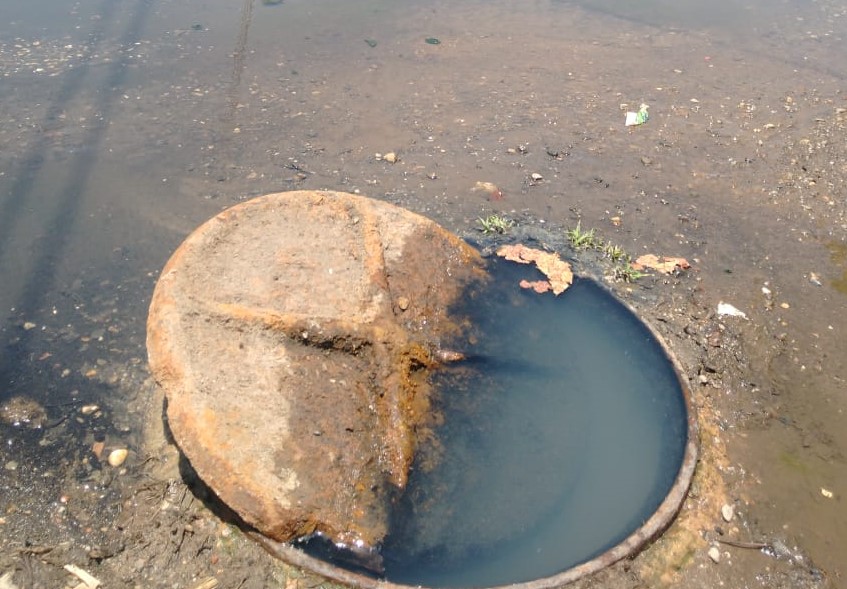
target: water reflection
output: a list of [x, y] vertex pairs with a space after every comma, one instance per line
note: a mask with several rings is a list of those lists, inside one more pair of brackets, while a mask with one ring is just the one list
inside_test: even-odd
[[[8, 173], [12, 180], [1, 206], [0, 221], [0, 259], [6, 264], [15, 257], [22, 271], [15, 273], [15, 280], [6, 282], [2, 299], [4, 309], [13, 308], [19, 317], [34, 318], [42, 314], [48, 296], [58, 287], [56, 277], [78, 217], [84, 214], [83, 205], [89, 180], [116, 101], [115, 90], [123, 84], [132, 49], [141, 36], [151, 5], [147, 0], [138, 0], [129, 14], [129, 21], [121, 27], [120, 44], [114, 60], [102, 72], [92, 72], [89, 61], [101, 51], [105, 32], [117, 22], [116, 3], [105, 1], [98, 12], [100, 17], [88, 35], [82, 50], [86, 58], [65, 74], [41, 121], [34, 122], [41, 132]], [[94, 114], [80, 139], [82, 148], [59, 166], [48, 162], [50, 130], [73, 103], [84, 96], [89, 100], [90, 109]], [[13, 345], [6, 347], [0, 361], [0, 382], [10, 382], [32, 352], [30, 342], [31, 330], [24, 330]], [[39, 230], [31, 242], [32, 235], [20, 235], [17, 229], [24, 211], [30, 212], [37, 208]]]

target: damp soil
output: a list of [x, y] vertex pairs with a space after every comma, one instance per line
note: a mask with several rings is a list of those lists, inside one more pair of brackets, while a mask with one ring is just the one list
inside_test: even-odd
[[[244, 527], [194, 476], [167, 434], [162, 398], [147, 370], [144, 327], [153, 287], [167, 258], [192, 229], [221, 210], [256, 195], [296, 189], [355, 191], [420, 212], [457, 234], [484, 239], [478, 219], [495, 214], [514, 220], [509, 239], [526, 239], [572, 258], [578, 271], [603, 281], [654, 326], [677, 355], [692, 388], [701, 428], [701, 459], [689, 497], [669, 532], [639, 555], [577, 584], [581, 587], [844, 587], [847, 583], [845, 375], [847, 196], [847, 101], [843, 92], [847, 15], [837, 2], [695, 11], [692, 4], [653, 2], [630, 14], [604, 2], [429, 2], [334, 2], [323, 0], [192, 5], [144, 0], [120, 3], [84, 1], [61, 7], [4, 8], [0, 38], [0, 404], [0, 579], [16, 587], [56, 587], [74, 582], [65, 565], [79, 566], [111, 587], [316, 587], [328, 581], [274, 559], [246, 536]], [[646, 253], [686, 257], [691, 269], [621, 282], [600, 250], [572, 250], [564, 233], [577, 224], [636, 256]], [[640, 127], [624, 128], [624, 112], [649, 104], [650, 120]], [[748, 318], [717, 315], [718, 302], [733, 304]], [[129, 449], [125, 462], [113, 467], [107, 459], [115, 449]], [[491, 182], [498, 190], [476, 189], [477, 182]]]

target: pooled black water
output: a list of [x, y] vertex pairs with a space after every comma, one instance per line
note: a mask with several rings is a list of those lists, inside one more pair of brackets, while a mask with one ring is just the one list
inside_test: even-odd
[[578, 279], [563, 295], [537, 294], [518, 287], [520, 278], [538, 279], [530, 267], [500, 261], [492, 262], [493, 281], [485, 290], [470, 297], [465, 310], [480, 332], [467, 360], [436, 373], [437, 405], [446, 418], [433, 445], [421, 448], [406, 491], [394, 511], [390, 533], [382, 548], [385, 579], [397, 583], [435, 587], [481, 587], [527, 581], [556, 574], [602, 553], [628, 536], [652, 515], [672, 486], [683, 458], [688, 427], [684, 399], [672, 366], [652, 334], [629, 310], [593, 281]]

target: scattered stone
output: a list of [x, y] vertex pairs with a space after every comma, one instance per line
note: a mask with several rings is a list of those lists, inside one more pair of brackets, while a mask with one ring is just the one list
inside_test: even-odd
[[125, 461], [128, 455], [128, 449], [116, 449], [109, 453], [108, 459], [108, 463], [113, 467], [118, 467], [122, 465]]
[[408, 297], [402, 296], [397, 299], [396, 303], [398, 308], [403, 311], [407, 310], [410, 304], [410, 301]]
[[95, 404], [89, 404], [81, 407], [80, 412], [84, 415], [89, 415], [94, 413], [99, 410], [99, 406]]
[[397, 155], [393, 152], [389, 152], [385, 154], [384, 154], [382, 158], [384, 162], [385, 161], [392, 164], [396, 163], [397, 159]]
[[724, 504], [721, 508], [721, 515], [725, 522], [731, 522], [734, 516], [734, 510], [733, 506], [728, 504]]
[[721, 557], [719, 548], [713, 545], [708, 551], [708, 555], [711, 560], [716, 564], [720, 562], [720, 557]]
[[92, 444], [92, 452], [98, 459], [100, 459], [105, 448], [105, 442], [101, 441], [97, 441]]
[[833, 492], [825, 488], [821, 488], [821, 493], [824, 497], [832, 499], [834, 495]]
[[24, 330], [28, 331], [35, 328], [37, 326], [35, 323], [27, 321], [23, 325]]
[[537, 173], [533, 173], [530, 175], [530, 179], [532, 183], [539, 183], [543, 181], [543, 176], [539, 173], [535, 172]]
[[4, 466], [6, 470], [13, 471], [17, 469], [18, 465], [19, 464], [15, 461], [8, 461]]

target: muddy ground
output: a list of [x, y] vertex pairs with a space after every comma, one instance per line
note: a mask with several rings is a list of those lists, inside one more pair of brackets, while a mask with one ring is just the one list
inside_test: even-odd
[[[317, 587], [326, 580], [277, 562], [246, 537], [233, 515], [212, 500], [169, 440], [162, 418], [162, 399], [147, 371], [144, 334], [147, 306], [160, 268], [188, 232], [218, 211], [255, 195], [293, 189], [330, 189], [356, 192], [405, 206], [463, 235], [479, 235], [478, 218], [498, 213], [518, 222], [511, 235], [541, 228], [555, 241], [577, 224], [632, 253], [684, 256], [693, 266], [683, 273], [606, 282], [662, 334], [681, 362], [699, 408], [702, 457], [689, 498], [668, 534], [640, 555], [579, 584], [583, 587], [847, 587], [847, 508], [845, 331], [847, 327], [847, 100], [843, 92], [846, 15], [840, 4], [821, 1], [803, 7], [746, 5], [743, 9], [677, 12], [661, 2], [616, 15], [606, 3], [528, 2], [447, 2], [364, 3], [294, 0], [278, 5], [133, 1], [76, 3], [60, 10], [9, 8], [0, 35], [0, 284], [0, 402], [0, 587], [72, 587], [80, 580], [62, 567], [76, 565], [111, 587]], [[603, 276], [606, 262], [595, 253], [567, 250], [579, 270]], [[640, 127], [624, 128], [624, 111], [649, 103], [650, 120]], [[731, 303], [748, 318], [717, 316], [718, 302]], [[473, 190], [477, 181], [496, 183], [504, 198]], [[125, 462], [112, 467], [107, 460], [114, 449], [129, 449]], [[720, 514], [725, 504], [735, 508], [729, 523]], [[394, 151], [396, 163], [375, 156]]]

